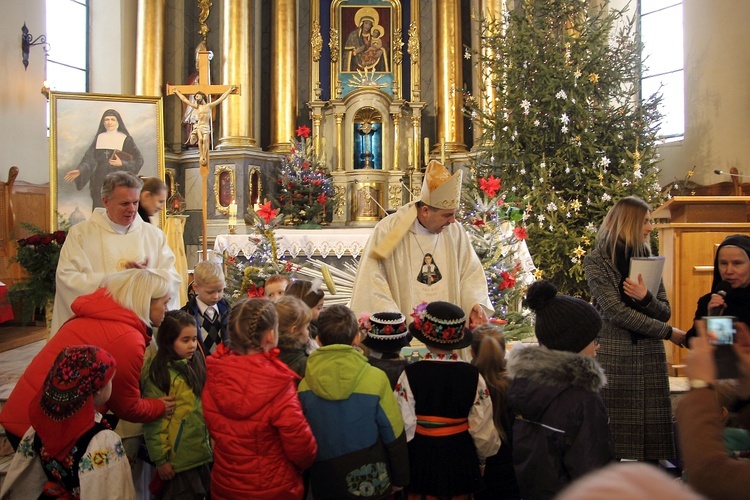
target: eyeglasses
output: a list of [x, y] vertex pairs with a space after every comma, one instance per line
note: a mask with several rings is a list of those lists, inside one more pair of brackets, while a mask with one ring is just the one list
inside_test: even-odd
[[600, 336], [596, 336], [594, 340], [593, 341], [595, 346], [599, 346], [600, 344]]

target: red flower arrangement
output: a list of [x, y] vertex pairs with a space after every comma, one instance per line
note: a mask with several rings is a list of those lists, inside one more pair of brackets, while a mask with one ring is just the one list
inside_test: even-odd
[[54, 299], [56, 270], [58, 263], [61, 249], [67, 235], [66, 231], [60, 230], [50, 233], [46, 233], [33, 226], [24, 225], [25, 228], [35, 232], [28, 237], [18, 240], [18, 251], [13, 261], [19, 263], [27, 273], [27, 278], [11, 286], [10, 291], [12, 296], [24, 299], [24, 303], [36, 307], [42, 307]]

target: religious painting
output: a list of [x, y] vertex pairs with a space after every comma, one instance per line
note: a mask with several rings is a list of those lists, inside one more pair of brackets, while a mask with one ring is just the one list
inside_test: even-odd
[[[72, 224], [88, 219], [95, 209], [103, 206], [101, 190], [105, 178], [109, 173], [120, 170], [128, 171], [143, 178], [156, 176], [164, 180], [163, 123], [162, 98], [151, 97], [51, 92], [50, 97], [51, 134], [50, 141], [50, 187], [52, 209]], [[58, 221], [54, 212], [51, 220]], [[162, 226], [165, 219], [162, 212]]]
[[226, 215], [229, 214], [229, 207], [235, 199], [235, 174], [234, 163], [227, 165], [216, 165], [214, 172], [214, 190], [215, 196], [216, 212]]
[[343, 42], [341, 48], [341, 72], [362, 72], [367, 71], [385, 73], [392, 72], [391, 46], [392, 34], [390, 7], [374, 7], [369, 6], [342, 6], [340, 12], [340, 30]]

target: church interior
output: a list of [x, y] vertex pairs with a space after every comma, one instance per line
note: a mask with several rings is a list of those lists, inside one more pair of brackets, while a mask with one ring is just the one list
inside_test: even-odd
[[[279, 172], [293, 151], [305, 148], [330, 174], [332, 204], [322, 203], [322, 224], [308, 231], [282, 226], [277, 232], [282, 249], [294, 258], [314, 257], [334, 268], [340, 290], [351, 292], [351, 275], [343, 261], [358, 258], [373, 226], [385, 216], [418, 197], [426, 163], [438, 159], [452, 171], [469, 166], [480, 131], [463, 110], [462, 90], [477, 93], [482, 83], [481, 68], [465, 51], [479, 50], [476, 11], [498, 16], [521, 0], [219, 0], [129, 0], [87, 1], [88, 66], [86, 92], [81, 94], [42, 88], [46, 81], [45, 50], [40, 46], [27, 47], [28, 67], [22, 61], [21, 27], [25, 25], [35, 38], [46, 31], [45, 0], [5, 0], [3, 7], [5, 29], [0, 34], [0, 89], [0, 135], [5, 145], [0, 151], [0, 266], [0, 281], [11, 286], [24, 272], [10, 261], [24, 222], [55, 230], [58, 216], [71, 219], [91, 213], [88, 189], [76, 190], [64, 177], [89, 144], [102, 110], [119, 107], [144, 156], [142, 175], [163, 177], [168, 187], [167, 208], [157, 221], [182, 251], [184, 280], [207, 251], [233, 256], [252, 254], [258, 244], [249, 239], [259, 208], [280, 194]], [[750, 234], [750, 168], [747, 149], [750, 121], [750, 44], [745, 45], [750, 5], [746, 0], [682, 0], [684, 71], [684, 134], [658, 144], [659, 182], [666, 189], [689, 176], [694, 194], [701, 196], [739, 196], [736, 203], [710, 205], [706, 212], [672, 206], [672, 223], [656, 228], [665, 243], [661, 251], [677, 258], [663, 274], [677, 323], [686, 330], [692, 321], [696, 298], [710, 287], [712, 271], [702, 268], [696, 277], [691, 270], [711, 262], [709, 246], [736, 232]], [[0, 399], [5, 398], [23, 369], [17, 357], [32, 358], [45, 335], [43, 323], [17, 332], [18, 320], [0, 324], [0, 347], [6, 335], [8, 352], [0, 354]], [[190, 107], [175, 96], [175, 89], [193, 101], [198, 91], [221, 104], [208, 111], [208, 153], [204, 163], [198, 144], [190, 144]], [[667, 351], [674, 392], [684, 391], [684, 349], [670, 344]], [[639, 2], [611, 0], [610, 5], [637, 14]], [[357, 47], [366, 30], [369, 47]]]

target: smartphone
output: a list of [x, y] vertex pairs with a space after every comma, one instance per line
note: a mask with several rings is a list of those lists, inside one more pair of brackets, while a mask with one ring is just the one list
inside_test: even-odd
[[706, 331], [710, 341], [715, 347], [714, 354], [717, 370], [717, 378], [722, 379], [728, 379], [739, 378], [740, 374], [739, 365], [739, 361], [733, 346], [736, 331], [734, 325], [736, 318], [731, 316], [708, 316], [703, 318], [705, 319]]
[[730, 345], [734, 343], [734, 335], [735, 333], [734, 322], [736, 318], [731, 316], [708, 316], [704, 318], [706, 321], [706, 328], [710, 342], [714, 345]]

